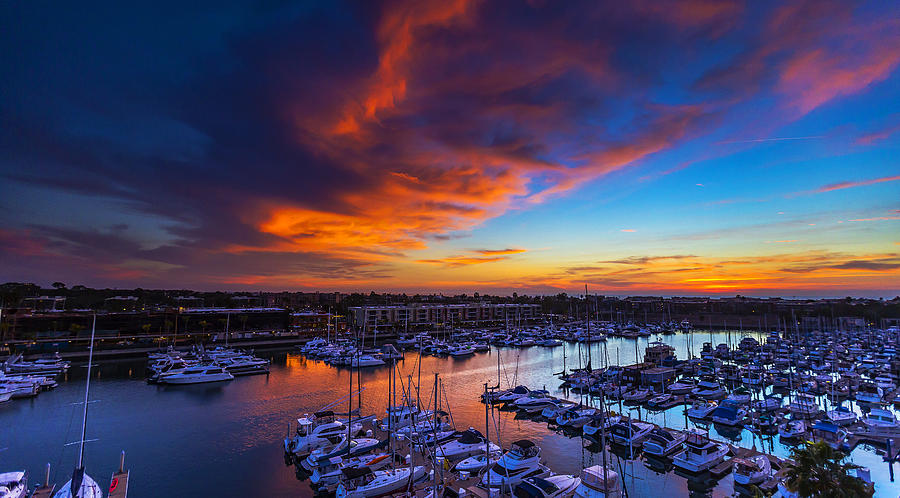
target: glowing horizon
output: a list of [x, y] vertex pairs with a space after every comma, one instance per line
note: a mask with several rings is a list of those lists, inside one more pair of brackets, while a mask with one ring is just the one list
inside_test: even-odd
[[0, 281], [62, 282], [102, 287], [189, 288], [201, 290], [311, 290], [473, 293], [578, 293], [585, 286], [604, 294], [843, 296], [895, 296], [900, 287], [900, 5], [883, 3], [799, 2], [769, 6], [735, 0], [690, 0], [673, 6], [642, 0], [626, 4], [398, 0], [374, 4], [330, 3], [260, 7], [240, 1], [194, 10], [113, 5], [96, 17], [69, 5], [47, 12], [35, 4], [4, 4], [5, 18], [18, 20], [0, 40], [9, 56], [1, 63], [10, 78], [0, 96], [2, 115]]

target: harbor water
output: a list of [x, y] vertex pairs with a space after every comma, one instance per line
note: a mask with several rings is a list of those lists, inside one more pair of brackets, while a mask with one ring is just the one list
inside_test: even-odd
[[[134, 498], [172, 496], [312, 496], [308, 482], [283, 460], [282, 439], [299, 416], [319, 409], [349, 394], [351, 369], [331, 366], [291, 351], [269, 354], [272, 363], [269, 375], [238, 377], [234, 381], [206, 385], [164, 386], [145, 383], [145, 361], [104, 362], [93, 370], [87, 437], [85, 470], [103, 486], [108, 486], [122, 450], [126, 451], [126, 467], [131, 469], [129, 492]], [[419, 356], [417, 352], [407, 352], [398, 366], [403, 382], [417, 384], [422, 405], [432, 406], [435, 372], [443, 385], [440, 407], [450, 412], [457, 429], [472, 427], [485, 432], [485, 407], [479, 398], [485, 383], [506, 388], [517, 384], [548, 389], [552, 395], [579, 401], [579, 395], [561, 390], [554, 372], [578, 367], [578, 344], [569, 344], [560, 347], [496, 348], [464, 358]], [[33, 398], [0, 403], [0, 471], [28, 470], [32, 486], [42, 481], [46, 464], [51, 464], [51, 481], [60, 485], [68, 480], [77, 457], [77, 445], [66, 445], [80, 437], [85, 368], [74, 364], [56, 389]], [[506, 448], [513, 440], [530, 439], [540, 446], [545, 463], [556, 473], [578, 474], [582, 467], [600, 463], [600, 454], [581, 437], [553, 431], [543, 422], [520, 418], [515, 413], [494, 411], [488, 432]], [[731, 475], [716, 479], [708, 473], [686, 477], [673, 472], [671, 466], [620, 450], [609, 454], [613, 464], [620, 469], [630, 496], [734, 496]], [[353, 398], [354, 408], [361, 399], [363, 415], [383, 416], [388, 399], [390, 367], [374, 367], [359, 372], [363, 392]], [[650, 338], [630, 339], [610, 337], [607, 342], [591, 344], [592, 365], [635, 363], [635, 355], [642, 357]], [[900, 484], [893, 481], [893, 471], [875, 448], [860, 444], [851, 454], [852, 462], [870, 468], [878, 496], [899, 496]], [[791, 450], [780, 443], [777, 436], [761, 438], [746, 430], [725, 430], [710, 426], [710, 437], [786, 458]], [[663, 336], [658, 339], [675, 347], [680, 359], [698, 354], [702, 343], [735, 342], [741, 338], [737, 332], [698, 332]], [[644, 409], [622, 407], [624, 413], [673, 428], [695, 427], [684, 415], [683, 405], [650, 414]], [[357, 373], [353, 371], [353, 389], [357, 390]], [[346, 412], [346, 404], [333, 409]]]

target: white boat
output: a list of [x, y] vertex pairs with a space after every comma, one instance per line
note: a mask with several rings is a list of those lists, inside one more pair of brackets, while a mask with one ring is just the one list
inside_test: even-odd
[[691, 392], [693, 394], [698, 397], [709, 400], [720, 400], [725, 398], [728, 394], [726, 390], [717, 382], [709, 380], [701, 380]]
[[455, 347], [454, 347], [449, 350], [449, 355], [456, 357], [460, 357], [469, 356], [475, 354], [475, 348], [469, 345], [460, 345]]
[[718, 406], [716, 402], [710, 401], [696, 400], [687, 411], [687, 417], [695, 419], [704, 419], [710, 415]]
[[673, 464], [677, 467], [687, 472], [696, 473], [707, 470], [722, 462], [728, 451], [728, 446], [710, 440], [707, 436], [700, 434], [693, 433], [688, 435], [684, 443], [686, 448], [681, 452], [675, 455], [673, 459]]
[[639, 388], [631, 391], [626, 392], [623, 396], [623, 401], [636, 402], [642, 402], [646, 400], [651, 396], [652, 392], [650, 389], [644, 388]]
[[533, 413], [541, 411], [549, 406], [555, 406], [558, 402], [555, 398], [551, 397], [547, 391], [543, 390], [536, 390], [530, 392], [527, 396], [517, 399], [514, 403], [515, 407], [529, 413]]
[[793, 420], [788, 420], [779, 425], [778, 430], [779, 435], [781, 438], [792, 439], [798, 439], [804, 436], [806, 429], [806, 423], [801, 419], [791, 419]]
[[[333, 411], [321, 411], [311, 415], [305, 415], [297, 420], [298, 425], [294, 437], [285, 438], [285, 452], [299, 457], [307, 455], [316, 449], [332, 443], [335, 439], [348, 434], [348, 428], [345, 423], [335, 419]], [[361, 423], [352, 423], [349, 429], [350, 435], [356, 435], [361, 431], [362, 427]]]
[[317, 467], [310, 476], [310, 484], [319, 492], [333, 492], [339, 484], [343, 468], [367, 468], [372, 471], [379, 470], [386, 467], [391, 464], [393, 460], [390, 454], [386, 453], [380, 453], [378, 454], [368, 455], [351, 458], [346, 460], [339, 457], [335, 457], [328, 462], [328, 464]]
[[678, 431], [672, 431], [661, 428], [654, 428], [643, 443], [643, 452], [652, 456], [663, 457], [672, 453], [681, 448], [687, 436], [686, 432]]
[[767, 456], [763, 455], [757, 455], [747, 458], [735, 458], [733, 461], [733, 478], [735, 483], [744, 486], [762, 483], [770, 477], [772, 472], [771, 464]]
[[820, 420], [815, 423], [809, 430], [810, 438], [814, 441], [826, 443], [834, 449], [839, 450], [843, 447], [849, 434], [846, 430], [828, 421]]
[[867, 426], [871, 428], [877, 428], [896, 429], [899, 427], [897, 419], [891, 411], [877, 408], [873, 408], [870, 412], [863, 417], [862, 422]]
[[586, 424], [591, 421], [597, 412], [596, 409], [582, 406], [569, 409], [561, 413], [556, 417], [555, 421], [559, 426], [575, 428], [581, 428]]
[[356, 368], [360, 368], [373, 367], [378, 366], [385, 365], [384, 361], [371, 355], [366, 354], [355, 357], [351, 361], [351, 367]]
[[27, 485], [27, 474], [23, 471], [16, 471], [12, 472], [0, 473], [0, 498], [25, 498], [28, 492]]
[[574, 496], [578, 498], [622, 498], [623, 494], [622, 484], [619, 478], [619, 474], [609, 466], [597, 465], [582, 469], [581, 478], [581, 483], [574, 492]]
[[571, 475], [560, 474], [548, 476], [544, 478], [536, 477], [527, 478], [516, 486], [513, 494], [517, 497], [540, 498], [567, 498], [572, 496], [575, 490], [581, 483], [581, 478]]
[[552, 404], [545, 407], [541, 412], [541, 416], [551, 422], [554, 422], [560, 414], [564, 413], [576, 407], [576, 403], [563, 400], [555, 400]]
[[[381, 422], [381, 429], [385, 431], [391, 430], [398, 431], [412, 425], [432, 419], [433, 412], [429, 410], [420, 410], [416, 405], [401, 405], [387, 408], [387, 417]], [[407, 434], [411, 431], [407, 430], [398, 432], [401, 434]]]
[[696, 387], [694, 383], [685, 381], [679, 381], [671, 384], [666, 387], [666, 391], [676, 395], [688, 394]]
[[234, 379], [234, 376], [226, 371], [223, 367], [214, 365], [196, 365], [198, 366], [189, 367], [179, 371], [168, 372], [160, 376], [157, 382], [161, 384], [174, 384], [179, 385], [229, 381]]
[[640, 447], [644, 439], [650, 434], [654, 427], [654, 425], [647, 423], [631, 420], [626, 421], [621, 421], [611, 427], [609, 431], [613, 442], [625, 446]]
[[486, 457], [484, 453], [478, 454], [459, 461], [453, 468], [454, 471], [458, 472], [467, 472], [471, 475], [475, 474], [492, 465], [498, 461], [501, 456], [501, 451], [495, 451], [490, 454], [490, 458]]
[[714, 423], [723, 425], [732, 426], [742, 425], [747, 413], [744, 408], [725, 402], [710, 413], [709, 417]]
[[512, 443], [511, 447], [488, 471], [483, 474], [480, 485], [489, 489], [497, 489], [508, 492], [527, 477], [545, 477], [549, 475], [549, 468], [543, 465], [540, 460], [540, 448], [528, 440], [520, 440]]
[[770, 396], [760, 400], [754, 401], [751, 405], [755, 411], [762, 412], [769, 412], [777, 410], [781, 408], [783, 400], [781, 398], [775, 397]]
[[438, 457], [443, 458], [449, 461], [454, 461], [467, 458], [480, 453], [484, 453], [487, 446], [491, 452], [495, 452], [500, 451], [500, 447], [495, 444], [490, 442], [486, 443], [483, 435], [475, 429], [471, 428], [463, 432], [459, 438], [453, 439], [436, 446], [434, 454]]
[[394, 469], [373, 471], [367, 468], [350, 468], [342, 470], [343, 474], [341, 481], [337, 488], [336, 493], [336, 498], [366, 498], [383, 496], [410, 487], [415, 483], [424, 479], [428, 475], [424, 466], [417, 466], [412, 469], [406, 466]]
[[69, 481], [64, 485], [54, 494], [54, 498], [103, 498], [103, 488], [92, 479], [91, 477], [84, 473], [83, 469], [76, 469], [75, 475], [73, 475], [73, 479]]
[[855, 400], [859, 402], [875, 404], [881, 404], [883, 397], [883, 389], [873, 384], [866, 383], [860, 385], [858, 390], [855, 394]]
[[359, 438], [350, 440], [349, 445], [345, 434], [338, 442], [313, 450], [305, 460], [303, 460], [302, 465], [305, 469], [312, 471], [321, 466], [327, 465], [332, 458], [337, 457], [352, 457], [365, 454], [370, 452], [381, 446], [381, 442], [373, 438]]
[[523, 397], [528, 395], [531, 391], [525, 386], [520, 385], [515, 387], [515, 388], [497, 396], [497, 401], [503, 403], [507, 403], [511, 404]]
[[850, 425], [856, 422], [858, 417], [856, 413], [847, 407], [842, 406], [838, 406], [833, 409], [826, 412], [826, 418], [837, 426], [841, 426]]
[[728, 395], [725, 400], [731, 402], [741, 404], [745, 404], [750, 402], [751, 398], [751, 392], [745, 387], [742, 386], [737, 388]]
[[650, 408], [658, 408], [670, 402], [673, 396], [671, 393], [664, 393], [651, 397], [647, 402], [647, 406]]

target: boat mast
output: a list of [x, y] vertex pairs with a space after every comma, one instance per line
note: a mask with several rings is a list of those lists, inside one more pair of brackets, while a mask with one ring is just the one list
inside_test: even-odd
[[78, 464], [78, 469], [84, 470], [84, 447], [86, 435], [86, 424], [88, 409], [88, 403], [91, 369], [92, 365], [93, 347], [96, 324], [96, 314], [94, 314], [93, 319], [89, 351], [89, 360], [87, 368], [87, 376], [84, 399], [82, 431], [80, 445]]

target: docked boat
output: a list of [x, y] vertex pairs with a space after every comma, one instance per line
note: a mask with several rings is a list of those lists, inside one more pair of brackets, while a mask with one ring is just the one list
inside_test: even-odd
[[694, 419], [706, 419], [712, 412], [718, 408], [718, 404], [713, 401], [696, 400], [687, 411], [687, 417]]
[[706, 435], [695, 433], [688, 435], [684, 443], [685, 449], [674, 456], [673, 463], [676, 467], [686, 472], [697, 473], [707, 470], [722, 462], [728, 451], [728, 447], [723, 444], [712, 441]]
[[883, 397], [883, 389], [871, 383], [861, 383], [855, 395], [855, 400], [859, 402], [874, 404], [881, 404]]
[[408, 488], [415, 483], [425, 479], [428, 475], [424, 466], [417, 466], [413, 468], [406, 466], [394, 469], [373, 471], [367, 468], [348, 468], [342, 470], [343, 475], [336, 491], [336, 498], [371, 498], [383, 496]]
[[900, 428], [900, 425], [892, 412], [888, 410], [877, 408], [873, 408], [870, 412], [864, 415], [862, 422], [867, 426], [871, 428], [894, 429]]
[[458, 462], [453, 468], [453, 470], [459, 473], [466, 472], [471, 475], [476, 474], [491, 465], [497, 462], [501, 456], [501, 451], [494, 451], [489, 454], [489, 458], [483, 453], [478, 454], [464, 459]]
[[486, 442], [484, 436], [477, 430], [470, 428], [462, 433], [458, 438], [448, 441], [436, 446], [434, 455], [450, 461], [455, 461], [469, 457], [480, 453], [484, 453], [487, 446], [491, 452], [500, 451], [500, 447], [495, 444], [490, 442]]
[[549, 468], [543, 465], [540, 460], [540, 448], [529, 440], [520, 440], [513, 443], [510, 448], [488, 471], [483, 474], [480, 485], [487, 488], [510, 491], [518, 484], [528, 477], [545, 477], [549, 475]]
[[826, 412], [826, 417], [829, 421], [838, 426], [843, 426], [850, 425], [856, 422], [858, 418], [857, 414], [854, 411], [842, 405], [835, 408]]
[[386, 453], [379, 453], [377, 454], [361, 456], [345, 460], [340, 457], [336, 457], [332, 459], [325, 465], [316, 468], [310, 476], [310, 480], [311, 486], [319, 492], [333, 492], [339, 483], [343, 474], [342, 470], [345, 468], [354, 468], [358, 469], [367, 468], [371, 471], [381, 470], [391, 464], [393, 460], [390, 454]]
[[[284, 444], [286, 453], [300, 457], [304, 457], [316, 449], [331, 444], [338, 438], [348, 434], [348, 428], [345, 423], [336, 419], [332, 411], [321, 411], [311, 415], [305, 415], [297, 420], [297, 426], [295, 435], [285, 439]], [[349, 431], [351, 435], [356, 435], [362, 430], [362, 424], [352, 422]]]
[[701, 380], [691, 392], [697, 397], [709, 400], [723, 400], [728, 394], [724, 387], [721, 386], [717, 381], [709, 380]]
[[794, 396], [789, 405], [789, 409], [793, 417], [808, 418], [815, 418], [819, 413], [819, 408], [814, 397], [811, 394], [799, 393]]
[[306, 459], [302, 461], [302, 466], [310, 472], [321, 466], [325, 466], [335, 457], [352, 457], [365, 454], [383, 446], [383, 443], [376, 439], [372, 438], [361, 438], [349, 440], [349, 445], [345, 434], [338, 442], [313, 450]]
[[779, 435], [781, 438], [794, 440], [804, 437], [807, 427], [805, 421], [801, 419], [791, 419], [786, 421], [779, 425], [778, 430]]
[[180, 385], [206, 383], [228, 381], [233, 380], [234, 376], [226, 371], [223, 367], [215, 365], [198, 365], [181, 370], [169, 372], [162, 375], [158, 378], [157, 382], [161, 384], [167, 384]]
[[352, 368], [360, 368], [373, 367], [385, 365], [385, 363], [382, 359], [374, 357], [375, 356], [367, 354], [365, 355], [361, 355], [352, 359], [350, 364]]
[[654, 428], [654, 425], [647, 423], [631, 420], [626, 421], [621, 421], [611, 427], [609, 431], [613, 442], [623, 446], [640, 447], [645, 439], [651, 432]]
[[746, 404], [750, 402], [751, 398], [751, 394], [750, 390], [745, 387], [741, 386], [730, 393], [725, 399], [725, 401], [740, 404]]
[[584, 435], [596, 437], [604, 429], [609, 433], [610, 428], [621, 421], [621, 416], [607, 413], [606, 416], [594, 415], [590, 421], [582, 427]]
[[690, 393], [696, 386], [693, 382], [690, 382], [682, 380], [671, 384], [666, 387], [667, 391], [675, 395], [681, 395]]
[[513, 495], [519, 498], [567, 498], [572, 496], [575, 490], [581, 483], [581, 478], [571, 475], [560, 474], [548, 476], [544, 478], [536, 477], [531, 477], [524, 480], [514, 487]]
[[638, 388], [631, 391], [626, 392], [623, 396], [623, 400], [629, 402], [642, 402], [651, 397], [652, 391], [647, 388]]
[[622, 498], [623, 494], [622, 484], [618, 473], [609, 466], [596, 465], [582, 469], [581, 478], [581, 484], [575, 489], [574, 496], [578, 498]]
[[549, 395], [549, 393], [545, 390], [535, 390], [530, 392], [527, 396], [517, 399], [514, 403], [515, 408], [522, 410], [528, 413], [533, 413], [541, 411], [549, 406], [554, 406], [557, 404], [557, 400]]
[[496, 397], [497, 402], [509, 404], [512, 404], [519, 399], [523, 397], [528, 395], [531, 391], [525, 386], [520, 385]]
[[668, 403], [672, 400], [673, 396], [671, 393], [664, 393], [651, 397], [647, 402], [647, 406], [652, 409], [660, 408]]
[[24, 498], [28, 496], [27, 479], [27, 473], [23, 471], [16, 471], [12, 472], [0, 473], [0, 498]]
[[848, 436], [848, 432], [842, 428], [830, 422], [823, 420], [819, 420], [811, 427], [809, 431], [810, 438], [814, 441], [819, 441], [824, 442], [834, 449], [841, 449], [845, 443]]
[[577, 428], [581, 428], [586, 424], [592, 420], [597, 410], [589, 407], [577, 406], [564, 411], [557, 416], [555, 420], [556, 424], [563, 427]]
[[686, 432], [668, 430], [664, 428], [654, 428], [643, 443], [643, 452], [646, 454], [659, 457], [663, 457], [672, 453], [680, 449], [687, 436]]
[[766, 455], [756, 455], [748, 458], [735, 458], [733, 461], [733, 478], [735, 483], [744, 486], [752, 485], [761, 483], [768, 479], [772, 474], [771, 463]]
[[775, 411], [781, 408], [783, 401], [782, 399], [774, 396], [768, 396], [762, 399], [752, 402], [751, 405], [754, 410], [758, 412], [770, 412]]
[[470, 356], [475, 354], [475, 348], [469, 345], [458, 345], [460, 346], [452, 347], [449, 351], [449, 355], [455, 357], [459, 357]]
[[747, 413], [742, 407], [727, 403], [724, 403], [711, 412], [709, 416], [714, 423], [729, 426], [733, 426], [742, 425]]

